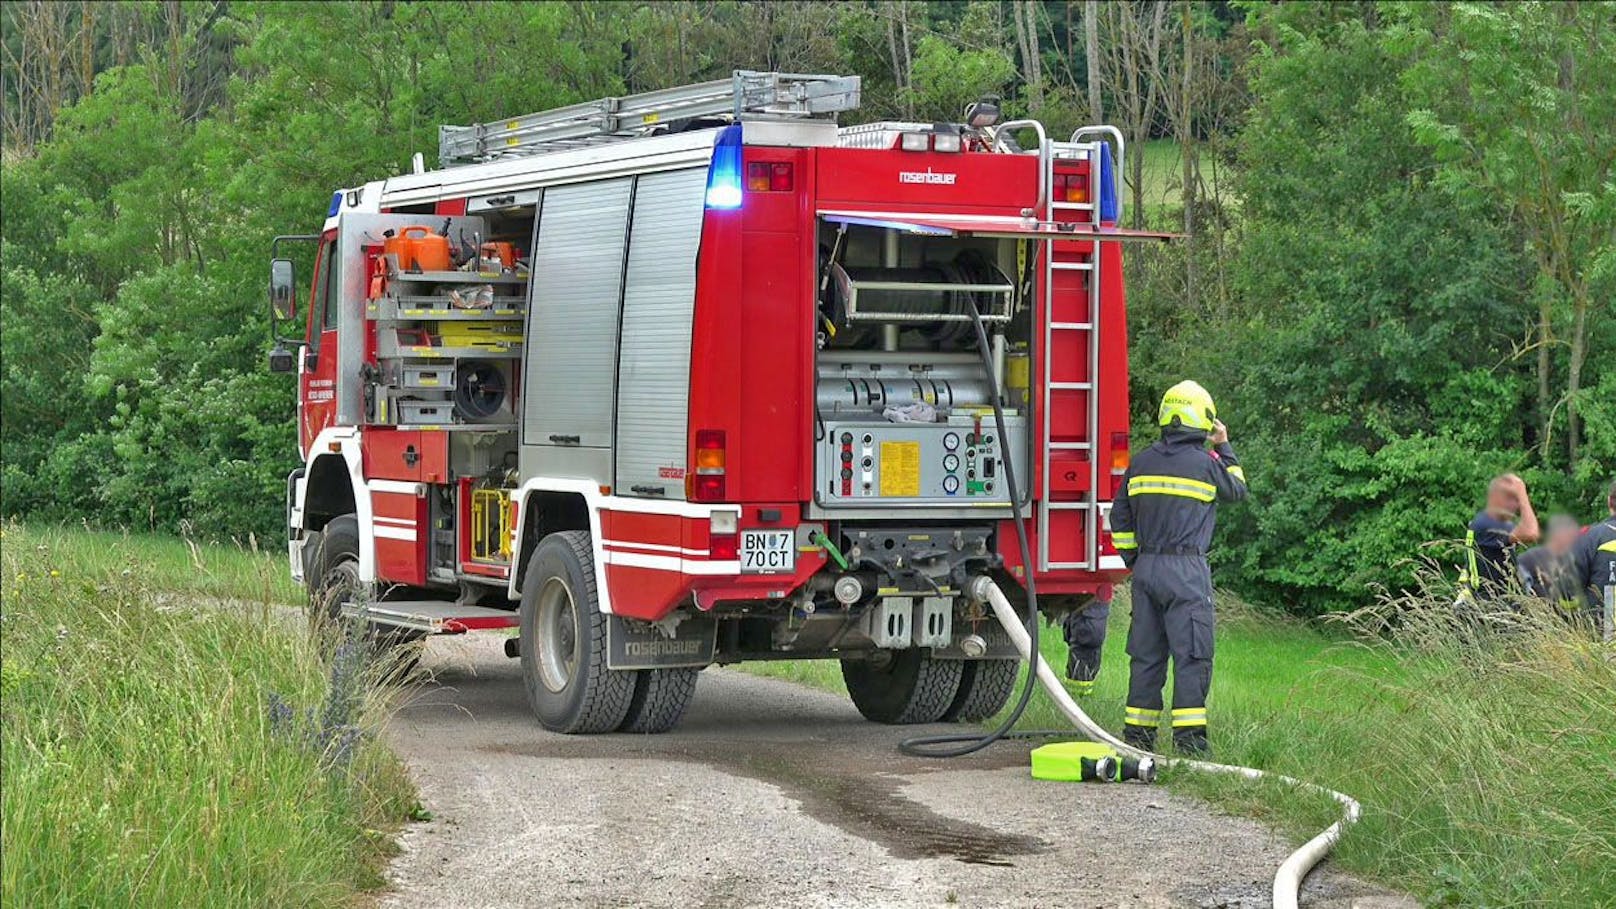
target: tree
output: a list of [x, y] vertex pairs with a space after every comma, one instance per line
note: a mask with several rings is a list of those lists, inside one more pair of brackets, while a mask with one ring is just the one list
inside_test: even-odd
[[[1406, 77], [1420, 105], [1407, 116], [1420, 142], [1436, 152], [1444, 182], [1456, 192], [1504, 200], [1525, 232], [1542, 286], [1534, 335], [1525, 347], [1536, 352], [1540, 452], [1548, 457], [1559, 410], [1564, 409], [1567, 464], [1576, 467], [1581, 443], [1579, 411], [1582, 405], [1590, 319], [1611, 316], [1597, 311], [1594, 278], [1616, 255], [1616, 82], [1608, 69], [1616, 54], [1616, 7], [1605, 3], [1525, 3], [1499, 6], [1460, 2], [1449, 7], [1398, 6], [1396, 41], [1420, 57]], [[1565, 347], [1563, 390], [1552, 392], [1555, 351]]]
[[1101, 5], [1100, 24], [1101, 40], [1106, 49], [1100, 56], [1100, 71], [1113, 100], [1113, 110], [1120, 114], [1119, 122], [1128, 143], [1137, 150], [1127, 161], [1127, 180], [1132, 195], [1131, 222], [1134, 227], [1142, 227], [1145, 219], [1143, 148], [1155, 124], [1164, 86], [1160, 77], [1163, 51], [1168, 41], [1170, 3], [1165, 0], [1119, 0]]

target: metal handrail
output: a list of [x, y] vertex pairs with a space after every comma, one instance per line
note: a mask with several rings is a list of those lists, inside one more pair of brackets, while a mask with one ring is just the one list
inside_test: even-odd
[[[1080, 137], [1092, 134], [1107, 135], [1114, 141], [1117, 150], [1116, 157], [1116, 172], [1121, 173], [1126, 173], [1124, 168], [1125, 154], [1125, 139], [1119, 128], [1107, 124], [1081, 127], [1074, 131], [1069, 141], [1074, 143], [1078, 142]], [[1121, 223], [1125, 205], [1123, 193], [1117, 191], [1118, 213], [1118, 219]], [[1098, 205], [1097, 198], [1093, 203]], [[1097, 215], [1094, 221], [1098, 222]]]
[[1002, 146], [1004, 132], [1020, 129], [1032, 129], [1039, 137], [1039, 199], [1033, 211], [1046, 209], [1050, 196], [1049, 178], [1052, 152], [1046, 129], [1040, 121], [1029, 119], [1005, 122], [996, 127], [993, 133], [993, 144], [995, 149], [1001, 151], [1009, 151]]

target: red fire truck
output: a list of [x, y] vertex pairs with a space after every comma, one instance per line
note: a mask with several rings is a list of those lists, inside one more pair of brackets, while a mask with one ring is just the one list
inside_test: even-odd
[[[271, 309], [282, 324], [302, 317], [306, 331], [271, 352], [271, 368], [297, 373], [301, 463], [287, 478], [290, 571], [309, 589], [313, 615], [356, 624], [385, 639], [518, 627], [505, 651], [520, 658], [533, 710], [544, 727], [562, 732], [663, 731], [677, 724], [704, 666], [748, 660], [837, 658], [859, 711], [887, 724], [981, 719], [999, 710], [1015, 686], [1015, 652], [987, 611], [961, 594], [969, 577], [987, 574], [1014, 592], [1033, 574], [1046, 612], [1073, 608], [1125, 573], [1106, 532], [1107, 506], [1128, 460], [1127, 356], [1121, 239], [1143, 236], [1114, 228], [1113, 154], [1120, 168], [1122, 136], [1102, 126], [1053, 142], [1036, 121], [1000, 123], [993, 98], [974, 104], [962, 124], [881, 122], [838, 128], [834, 115], [858, 106], [858, 78], [737, 71], [732, 79], [584, 104], [499, 122], [441, 129], [440, 165], [335, 192], [321, 233], [276, 240], [316, 246], [307, 301], [297, 301], [292, 260], [276, 256], [271, 268]], [[1019, 510], [1030, 536], [1031, 565], [1020, 556], [1012, 522]]]

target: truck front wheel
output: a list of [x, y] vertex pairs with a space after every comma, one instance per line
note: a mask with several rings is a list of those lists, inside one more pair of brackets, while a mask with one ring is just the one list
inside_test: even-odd
[[852, 701], [863, 716], [871, 721], [888, 724], [909, 724], [935, 722], [950, 708], [959, 689], [962, 671], [962, 661], [937, 659], [917, 648], [894, 651], [879, 651], [872, 659], [842, 660], [842, 673]]
[[520, 652], [524, 680], [532, 709], [544, 728], [561, 733], [601, 733], [617, 729], [626, 718], [637, 687], [635, 671], [612, 671], [607, 666], [607, 617], [600, 611], [589, 533], [581, 531], [565, 531], [549, 534], [537, 546], [529, 563], [520, 606]]
[[311, 629], [318, 633], [339, 627], [342, 623], [341, 608], [345, 602], [370, 598], [372, 591], [360, 581], [359, 566], [360, 543], [355, 515], [349, 514], [335, 518], [328, 522], [321, 536], [313, 561], [313, 575], [308, 586], [310, 596], [309, 615]]

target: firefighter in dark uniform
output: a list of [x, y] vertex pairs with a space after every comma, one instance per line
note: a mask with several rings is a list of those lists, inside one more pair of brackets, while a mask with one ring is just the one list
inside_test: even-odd
[[1612, 482], [1608, 492], [1607, 501], [1608, 515], [1602, 522], [1591, 525], [1579, 539], [1573, 549], [1573, 575], [1576, 581], [1586, 592], [1593, 615], [1593, 624], [1609, 639], [1616, 631], [1612, 626], [1613, 617], [1607, 611], [1606, 605], [1609, 598], [1616, 598], [1616, 482]]
[[1206, 700], [1213, 670], [1213, 590], [1207, 554], [1214, 527], [1217, 502], [1237, 502], [1247, 497], [1246, 481], [1209, 393], [1194, 381], [1184, 381], [1167, 391], [1159, 409], [1160, 440], [1134, 458], [1109, 515], [1114, 545], [1133, 571], [1133, 617], [1126, 649], [1132, 660], [1123, 739], [1132, 746], [1153, 751], [1163, 711], [1162, 691], [1170, 657], [1174, 673], [1174, 694], [1170, 720], [1176, 748], [1187, 753], [1208, 754]]
[[1092, 695], [1099, 670], [1113, 596], [1113, 585], [1103, 585], [1092, 601], [1082, 608], [1071, 612], [1063, 619], [1063, 635], [1069, 649], [1066, 677], [1075, 683], [1072, 687], [1079, 696]]

